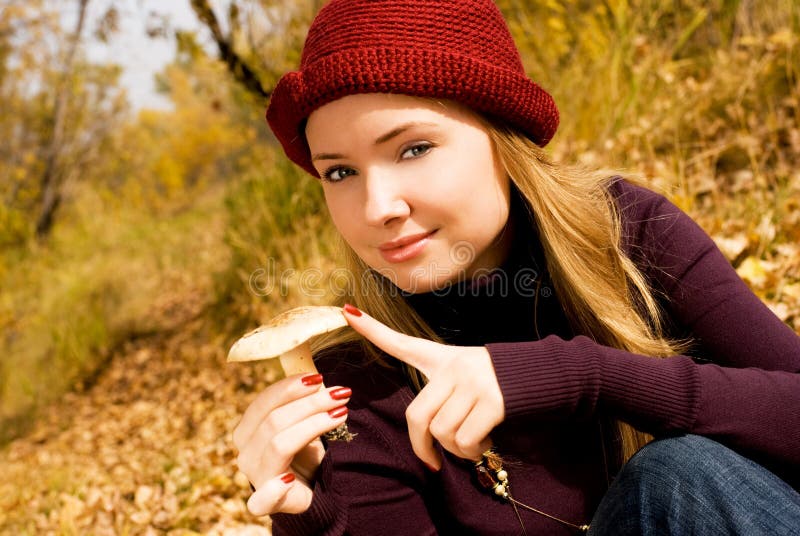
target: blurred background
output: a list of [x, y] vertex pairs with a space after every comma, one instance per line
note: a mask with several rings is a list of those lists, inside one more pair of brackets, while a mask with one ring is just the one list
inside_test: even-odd
[[[297, 66], [305, 32], [321, 0], [0, 0], [0, 468], [0, 534], [269, 534], [269, 521], [247, 514], [248, 483], [235, 469], [230, 433], [253, 396], [281, 373], [265, 364], [224, 364], [230, 342], [284, 308], [327, 301], [333, 269], [333, 234], [318, 185], [286, 161], [264, 122], [264, 109], [278, 76]], [[800, 5], [792, 0], [540, 0], [499, 0], [532, 78], [554, 94], [563, 123], [549, 149], [557, 158], [641, 174], [701, 224], [752, 288], [781, 319], [800, 332]], [[305, 268], [320, 269], [312, 280], [299, 275]]]

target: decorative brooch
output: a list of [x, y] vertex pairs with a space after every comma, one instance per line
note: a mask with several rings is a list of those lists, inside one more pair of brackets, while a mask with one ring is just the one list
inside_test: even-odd
[[582, 533], [588, 532], [589, 524], [574, 524], [559, 518], [518, 501], [511, 495], [509, 480], [507, 471], [503, 468], [502, 459], [492, 448], [481, 454], [481, 459], [475, 462], [475, 467], [477, 479], [480, 485], [485, 489], [492, 492], [497, 496], [508, 501], [512, 506], [523, 531], [523, 534], [527, 535], [524, 524], [517, 508], [518, 506], [553, 520]]

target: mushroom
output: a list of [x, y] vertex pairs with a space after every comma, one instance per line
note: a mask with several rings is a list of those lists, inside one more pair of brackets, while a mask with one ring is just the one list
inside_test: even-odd
[[[271, 319], [268, 323], [246, 334], [231, 346], [227, 359], [228, 362], [241, 362], [279, 358], [283, 370], [286, 376], [297, 374], [317, 374], [318, 371], [313, 361], [309, 341], [316, 336], [347, 326], [347, 322], [340, 307], [326, 306], [304, 306], [288, 310]], [[350, 441], [354, 436], [347, 431], [346, 422], [324, 436], [329, 439]]]

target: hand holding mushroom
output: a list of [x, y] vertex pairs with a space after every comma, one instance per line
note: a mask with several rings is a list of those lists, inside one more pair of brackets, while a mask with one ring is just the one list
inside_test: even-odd
[[341, 309], [333, 307], [312, 307], [288, 311], [238, 341], [230, 350], [229, 361], [243, 361], [269, 358], [279, 355], [287, 377], [269, 386], [250, 404], [233, 433], [233, 441], [239, 452], [237, 465], [257, 489], [248, 501], [248, 509], [255, 515], [264, 515], [277, 512], [298, 513], [308, 509], [312, 500], [313, 477], [323, 458], [324, 450], [320, 436], [344, 424], [351, 390], [344, 387], [326, 388], [312, 361], [307, 341], [311, 337], [346, 325]]
[[[300, 374], [310, 375], [318, 374], [310, 348], [310, 340], [314, 337], [338, 329], [347, 325], [340, 308], [329, 306], [306, 306], [292, 309], [280, 314], [272, 319], [266, 324], [245, 335], [236, 342], [229, 351], [228, 362], [238, 362], [279, 358], [285, 376]], [[325, 434], [328, 439], [350, 441], [353, 437], [347, 430], [345, 423], [338, 428]]]

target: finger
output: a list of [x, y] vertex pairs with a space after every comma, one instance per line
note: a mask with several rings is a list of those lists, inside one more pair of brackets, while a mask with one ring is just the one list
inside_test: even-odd
[[326, 450], [321, 439], [315, 439], [310, 443], [302, 448], [295, 456], [292, 461], [290, 467], [297, 477], [303, 479], [307, 482], [313, 481], [325, 454]]
[[445, 346], [427, 340], [409, 336], [398, 332], [392, 329], [349, 304], [343, 308], [345, 317], [352, 328], [385, 352], [416, 368], [429, 377], [434, 364], [433, 358], [436, 348]]
[[[241, 470], [255, 482], [273, 475], [287, 468], [289, 464], [299, 460], [295, 458], [322, 434], [343, 421], [337, 417], [338, 422], [331, 422], [329, 412], [341, 407], [349, 401], [350, 389], [341, 387], [331, 387], [291, 402], [274, 410], [264, 418], [247, 442], [239, 446], [237, 462]], [[284, 447], [285, 437], [281, 435], [284, 431], [293, 429], [293, 433], [305, 434], [295, 442]], [[313, 417], [317, 425], [315, 429], [312, 423], [307, 428], [295, 426]], [[294, 452], [288, 452], [298, 442], [306, 442]], [[270, 454], [277, 448], [281, 456]]]
[[246, 445], [237, 458], [237, 462], [241, 471], [258, 485], [262, 481], [287, 470], [291, 464], [296, 454], [324, 433], [332, 430], [347, 420], [347, 406], [340, 406], [330, 411], [315, 414], [281, 431], [275, 433], [266, 426], [259, 428], [254, 435], [252, 440]]
[[292, 473], [285, 473], [266, 482], [253, 493], [247, 502], [248, 509], [253, 515], [262, 516], [278, 512], [291, 513], [301, 513], [308, 509], [312, 500], [312, 491], [306, 486], [295, 478]]
[[326, 388], [273, 409], [269, 414], [265, 416], [261, 425], [269, 433], [270, 429], [273, 435], [315, 414], [330, 410], [348, 403], [352, 392], [348, 387], [335, 386]]
[[410, 441], [414, 452], [420, 459], [434, 470], [438, 470], [441, 466], [441, 460], [439, 454], [434, 445], [434, 439], [429, 426], [439, 410], [451, 394], [453, 390], [453, 384], [443, 381], [438, 381], [427, 384], [406, 409], [406, 416]]
[[443, 404], [433, 419], [430, 424], [430, 433], [446, 450], [462, 458], [468, 458], [461, 449], [456, 440], [456, 435], [465, 420], [477, 402], [477, 398], [466, 393], [462, 390], [456, 389]]
[[240, 421], [233, 432], [233, 442], [237, 449], [241, 450], [242, 446], [249, 441], [252, 435], [267, 414], [277, 407], [281, 406], [298, 399], [319, 391], [322, 386], [322, 377], [318, 375], [293, 375], [277, 381], [262, 391], [244, 412]]
[[466, 417], [459, 428], [456, 432], [454, 437], [456, 446], [462, 453], [462, 457], [467, 459], [476, 460], [480, 459], [481, 455], [493, 445], [489, 435], [494, 428], [500, 422], [495, 414], [484, 404], [479, 401], [472, 409]]

